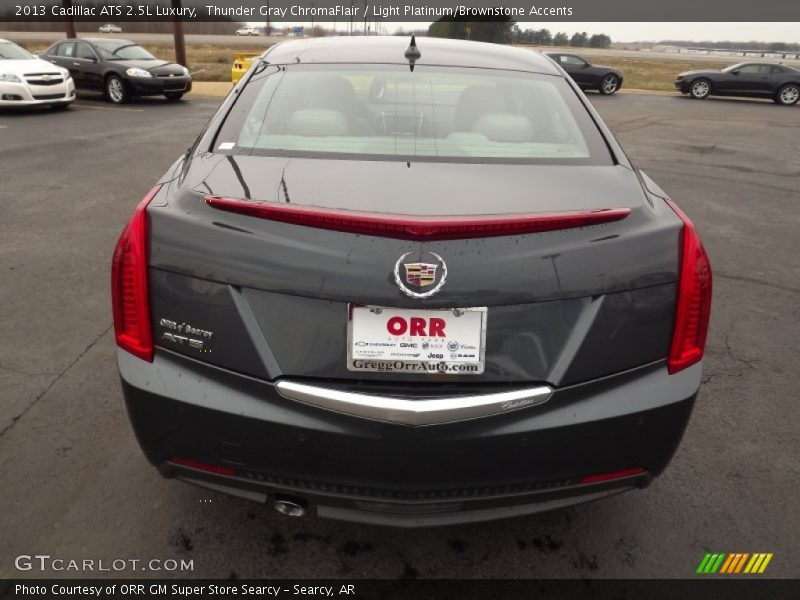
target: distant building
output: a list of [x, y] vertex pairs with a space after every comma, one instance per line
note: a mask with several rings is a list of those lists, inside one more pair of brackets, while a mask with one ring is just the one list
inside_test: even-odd
[[679, 46], [669, 45], [657, 45], [652, 48], [652, 51], [658, 52], [673, 53], [678, 53], [685, 52], [687, 49]]
[[762, 49], [743, 49], [727, 48], [687, 47], [660, 44], [652, 47], [650, 51], [668, 53], [697, 54], [713, 56], [738, 57], [751, 58], [767, 58], [797, 60], [800, 59], [800, 52], [796, 51], [769, 51]]

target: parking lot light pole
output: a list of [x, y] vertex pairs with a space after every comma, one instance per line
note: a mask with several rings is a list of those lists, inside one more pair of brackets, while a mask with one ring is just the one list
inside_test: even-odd
[[[173, 30], [175, 50], [176, 62], [184, 66], [188, 66], [187, 63], [185, 45], [185, 41], [182, 22], [177, 16], [173, 18]], [[173, 14], [177, 15], [181, 13], [181, 0], [172, 0], [172, 8], [176, 9]]]
[[72, 0], [62, 0], [62, 7], [66, 16], [64, 17], [65, 31], [67, 38], [73, 38], [77, 37], [74, 23], [73, 19], [71, 15], [72, 4]]

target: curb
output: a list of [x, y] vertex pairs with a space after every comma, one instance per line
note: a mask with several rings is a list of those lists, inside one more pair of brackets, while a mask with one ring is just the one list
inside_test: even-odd
[[217, 98], [221, 99], [227, 96], [233, 87], [233, 84], [229, 82], [204, 82], [192, 81], [192, 91], [185, 96], [188, 98]]
[[632, 88], [622, 88], [616, 93], [626, 94], [654, 95], [667, 96], [672, 96], [676, 94], [676, 91], [652, 90]]

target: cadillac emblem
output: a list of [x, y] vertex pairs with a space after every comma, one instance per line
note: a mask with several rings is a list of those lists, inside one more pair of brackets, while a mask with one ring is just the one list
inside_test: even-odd
[[428, 255], [436, 262], [411, 262], [410, 258], [413, 252], [407, 252], [400, 257], [396, 263], [394, 270], [395, 282], [403, 293], [413, 298], [424, 298], [429, 297], [438, 292], [444, 284], [447, 276], [447, 267], [441, 256], [432, 252], [423, 252], [424, 255]]
[[437, 266], [439, 265], [427, 263], [405, 263], [406, 282], [414, 286], [424, 287], [432, 285], [435, 281]]

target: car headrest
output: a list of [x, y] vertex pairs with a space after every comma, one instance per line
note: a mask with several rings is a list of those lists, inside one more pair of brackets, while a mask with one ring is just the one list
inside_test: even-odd
[[489, 140], [497, 142], [515, 143], [530, 142], [533, 137], [533, 127], [530, 119], [524, 116], [510, 113], [490, 113], [479, 117], [474, 126], [472, 131], [486, 136]]
[[308, 91], [306, 106], [314, 108], [329, 108], [344, 111], [353, 106], [358, 100], [356, 93], [350, 81], [340, 76], [326, 76], [322, 77], [314, 77]]
[[479, 85], [469, 85], [460, 94], [455, 108], [454, 119], [454, 131], [473, 131], [474, 125], [481, 116], [490, 113], [496, 113], [505, 111], [504, 101], [493, 86]]
[[287, 134], [313, 137], [336, 136], [347, 136], [350, 132], [347, 119], [341, 111], [329, 109], [300, 109], [292, 112], [287, 120], [286, 129]]

